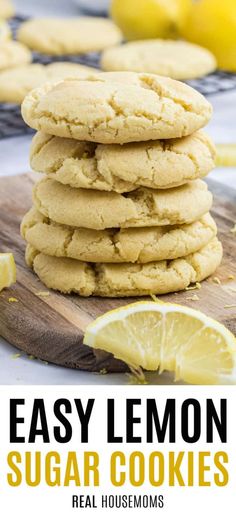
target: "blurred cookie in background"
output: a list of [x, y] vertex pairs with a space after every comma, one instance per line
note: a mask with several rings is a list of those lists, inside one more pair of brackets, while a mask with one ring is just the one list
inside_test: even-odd
[[58, 62], [47, 65], [37, 64], [30, 64], [5, 71], [0, 74], [0, 102], [21, 104], [26, 94], [36, 87], [37, 87], [44, 83], [52, 80], [63, 79], [67, 77], [86, 77], [91, 74], [99, 72], [97, 69], [78, 64], [66, 62]]
[[14, 15], [15, 11], [12, 3], [11, 0], [0, 0], [0, 18], [5, 19], [12, 17]]
[[32, 58], [31, 52], [29, 50], [26, 46], [20, 43], [13, 41], [4, 41], [0, 46], [0, 72], [7, 69], [17, 67], [31, 62]]
[[80, 17], [76, 18], [37, 18], [24, 22], [19, 29], [17, 37], [19, 41], [23, 43], [33, 50], [52, 55], [81, 54], [83, 53], [100, 51], [106, 48], [117, 44], [122, 41], [122, 34], [120, 30], [111, 20], [105, 18], [87, 17]]
[[169, 77], [180, 80], [187, 80], [199, 78], [214, 71], [217, 66], [215, 57], [211, 52], [197, 45], [182, 41], [155, 39], [151, 40], [147, 40], [131, 42], [108, 49], [104, 50], [101, 60], [101, 66], [104, 71], [130, 71], [151, 73]]

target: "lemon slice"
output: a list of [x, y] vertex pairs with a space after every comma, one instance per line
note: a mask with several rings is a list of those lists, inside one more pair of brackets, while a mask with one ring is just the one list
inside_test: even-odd
[[9, 25], [4, 21], [0, 20], [0, 42], [4, 42], [10, 39], [11, 39], [11, 31]]
[[0, 253], [0, 293], [4, 288], [9, 287], [16, 282], [16, 267], [13, 255], [12, 253]]
[[219, 166], [233, 167], [236, 166], [236, 144], [219, 144], [215, 147], [217, 148], [216, 165]]
[[202, 313], [188, 307], [170, 304], [151, 302], [139, 302], [108, 312], [97, 319], [87, 327], [83, 343], [91, 347], [104, 350], [111, 353], [117, 358], [122, 360], [133, 368], [141, 367], [147, 370], [162, 371], [167, 370], [175, 373], [175, 379], [184, 381], [193, 384], [236, 384], [236, 340], [233, 334], [221, 324]]

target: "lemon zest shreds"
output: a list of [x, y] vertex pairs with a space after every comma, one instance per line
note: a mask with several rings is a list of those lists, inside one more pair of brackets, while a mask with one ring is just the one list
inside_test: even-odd
[[198, 295], [194, 294], [196, 295], [191, 296], [186, 298], [186, 300], [194, 301], [198, 301], [200, 298], [199, 299]]
[[221, 285], [221, 280], [217, 277], [213, 277], [213, 279], [212, 279], [215, 284]]
[[17, 354], [14, 354], [10, 357], [13, 359], [17, 359], [22, 356], [21, 355], [20, 353], [15, 353]]
[[198, 282], [196, 282], [196, 284], [192, 286], [188, 287], [185, 288], [186, 291], [194, 290], [198, 289], [199, 291], [201, 288], [201, 284]]
[[236, 222], [233, 227], [230, 229], [230, 233], [235, 234], [236, 234]]
[[142, 369], [143, 368], [138, 367], [134, 367], [129, 365], [129, 370], [130, 368], [131, 373], [127, 373], [127, 375], [129, 378], [129, 384], [133, 384], [146, 385], [148, 384], [148, 382], [146, 378]]
[[47, 291], [40, 291], [36, 293], [37, 296], [42, 297], [47, 297], [51, 294]]

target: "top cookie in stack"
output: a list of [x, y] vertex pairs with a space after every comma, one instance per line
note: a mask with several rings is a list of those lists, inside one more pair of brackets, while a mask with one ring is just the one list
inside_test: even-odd
[[22, 234], [28, 243], [26, 258], [46, 286], [66, 293], [75, 292], [83, 296], [129, 296], [166, 293], [186, 288], [190, 283], [202, 280], [214, 272], [222, 257], [222, 248], [216, 237], [216, 226], [209, 213], [212, 203], [212, 197], [202, 179], [214, 166], [214, 147], [209, 138], [200, 129], [209, 121], [212, 111], [210, 104], [197, 92], [185, 84], [166, 78], [148, 74], [124, 73], [105, 73], [82, 79], [77, 78], [46, 85], [35, 90], [25, 98], [22, 107], [23, 119], [33, 128], [39, 131], [33, 139], [31, 154], [31, 168], [46, 175], [34, 188], [34, 206], [25, 217], [22, 224]]

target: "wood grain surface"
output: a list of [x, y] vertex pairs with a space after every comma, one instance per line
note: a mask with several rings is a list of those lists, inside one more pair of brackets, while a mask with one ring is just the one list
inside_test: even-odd
[[[48, 291], [33, 273], [26, 267], [24, 259], [25, 244], [20, 235], [19, 230], [21, 220], [23, 215], [31, 205], [31, 194], [34, 175], [24, 175], [0, 179], [0, 252], [13, 251], [17, 265], [17, 283], [11, 288], [0, 292], [0, 335], [21, 350], [43, 360], [68, 367], [91, 371], [100, 371], [104, 369], [109, 372], [122, 372], [128, 370], [125, 365], [108, 354], [101, 352], [96, 353], [82, 344], [85, 326], [98, 316], [111, 309], [135, 301], [135, 299], [118, 299], [81, 298], [76, 295], [69, 295], [65, 296], [52, 291], [47, 297], [42, 294]], [[223, 323], [236, 334], [236, 234], [230, 232], [236, 221], [236, 192], [215, 182], [209, 181], [209, 186], [214, 194], [215, 200], [212, 214], [215, 218], [219, 229], [219, 236], [224, 246], [224, 258], [221, 266], [214, 277], [202, 283], [201, 289], [196, 291], [186, 291], [160, 297], [165, 301], [170, 301], [191, 306], [202, 311]], [[200, 298], [196, 301], [190, 300], [196, 294]], [[16, 298], [18, 302], [8, 302], [11, 297]], [[235, 275], [235, 279], [228, 278]]]

